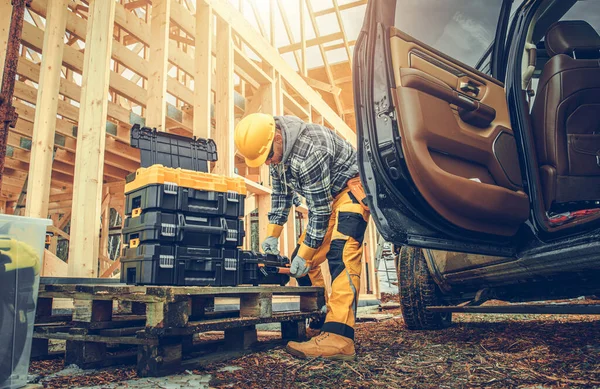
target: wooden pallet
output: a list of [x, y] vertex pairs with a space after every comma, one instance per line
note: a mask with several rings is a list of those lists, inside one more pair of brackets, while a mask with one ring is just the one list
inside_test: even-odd
[[[184, 368], [193, 368], [195, 354], [204, 353], [197, 362], [204, 363], [209, 361], [222, 360], [225, 355], [234, 356], [251, 350], [257, 341], [256, 325], [264, 323], [281, 323], [282, 339], [304, 339], [306, 319], [322, 317], [320, 309], [325, 303], [323, 288], [266, 286], [254, 287], [200, 287], [97, 285], [40, 285], [38, 299], [32, 356], [37, 357], [48, 355], [48, 339], [66, 340], [65, 363], [78, 365], [83, 368], [96, 368], [137, 360], [138, 376], [158, 376], [174, 372]], [[300, 296], [300, 310], [293, 312], [273, 312], [273, 295]], [[232, 297], [240, 299], [240, 310], [225, 312], [209, 312], [216, 297]], [[74, 309], [72, 315], [52, 315], [53, 298], [73, 298]], [[197, 343], [194, 335], [209, 331], [224, 331], [224, 341], [208, 344]], [[128, 308], [124, 310], [115, 310], [115, 301]]]

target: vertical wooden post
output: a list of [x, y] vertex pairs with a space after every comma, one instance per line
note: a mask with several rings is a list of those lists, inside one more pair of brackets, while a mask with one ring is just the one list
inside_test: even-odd
[[[109, 233], [110, 223], [110, 191], [107, 186], [103, 191], [103, 200], [101, 204], [102, 221], [101, 226], [101, 234], [99, 246], [99, 256], [109, 257], [108, 248]], [[107, 267], [105, 263], [101, 262], [105, 265], [101, 267], [103, 271]]]
[[307, 75], [306, 49], [305, 26], [305, 0], [299, 0], [300, 14], [300, 24], [301, 46], [301, 69], [300, 69], [302, 76], [306, 77]]
[[294, 251], [297, 244], [296, 231], [296, 213], [293, 206], [288, 219], [286, 232], [287, 234], [287, 247], [286, 245], [287, 256], [290, 256]]
[[267, 236], [267, 232], [268, 220], [267, 214], [271, 208], [271, 202], [270, 195], [257, 195], [257, 204], [259, 219], [258, 223], [259, 241], [259, 247]]
[[48, 208], [51, 180], [53, 152], [59, 89], [67, 14], [67, 6], [68, 0], [50, 0], [47, 4], [47, 14], [44, 35], [41, 69], [36, 104], [29, 172], [27, 183], [27, 197], [25, 215], [31, 217], [46, 218], [48, 214]]
[[6, 57], [8, 40], [12, 13], [12, 8], [11, 1], [2, 1], [0, 5], [0, 68], [4, 70], [4, 66]]
[[274, 20], [275, 10], [275, 0], [270, 0], [269, 5], [269, 13], [270, 33], [270, 40], [271, 46], [275, 47], [275, 30], [274, 32], [275, 24]]
[[115, 8], [115, 1], [91, 0], [89, 4], [89, 12], [84, 59], [76, 153], [76, 160], [73, 193], [71, 239], [69, 254], [69, 276], [78, 277], [97, 277], [99, 237], [101, 196], [105, 145], [105, 127], [107, 111], [110, 64]]
[[210, 138], [211, 122], [211, 116], [212, 90], [211, 86], [212, 70], [212, 47], [213, 25], [213, 16], [211, 6], [198, 1], [196, 13], [195, 60], [194, 89], [193, 135], [202, 138]]
[[146, 123], [149, 127], [155, 127], [166, 132], [166, 104], [168, 61], [169, 34], [170, 16], [170, 0], [154, 0], [152, 3], [150, 27], [151, 36], [150, 41], [149, 67], [148, 88], [148, 97]]
[[217, 82], [216, 89], [215, 120], [216, 118], [215, 134], [214, 138], [218, 148], [219, 154], [219, 160], [217, 161], [213, 173], [228, 176], [232, 176], [234, 171], [234, 141], [233, 137], [234, 123], [234, 107], [233, 94], [234, 90], [233, 75], [234, 71], [233, 56], [233, 43], [231, 26], [228, 22], [220, 18], [217, 19], [216, 54], [216, 78]]

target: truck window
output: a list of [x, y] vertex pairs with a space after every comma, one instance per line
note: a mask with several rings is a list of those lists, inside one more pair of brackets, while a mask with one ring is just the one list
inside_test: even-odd
[[447, 55], [470, 66], [475, 67], [494, 39], [499, 15], [503, 0], [422, 0], [408, 2], [404, 0], [397, 0], [395, 15], [395, 27]]

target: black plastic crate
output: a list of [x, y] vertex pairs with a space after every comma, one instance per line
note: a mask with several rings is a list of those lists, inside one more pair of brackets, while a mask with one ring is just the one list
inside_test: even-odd
[[156, 164], [160, 164], [166, 167], [180, 168], [203, 172], [208, 172], [208, 161], [217, 161], [218, 156], [215, 142], [211, 139], [196, 138], [192, 138], [160, 131], [147, 127], [141, 127], [138, 123], [131, 128], [130, 141], [132, 147], [140, 149], [141, 167], [148, 167]]
[[276, 255], [257, 253], [253, 251], [247, 251], [239, 250], [240, 279], [240, 284], [248, 284], [256, 286], [260, 284], [274, 284], [284, 286], [289, 282], [290, 276], [279, 272], [278, 268], [285, 268], [289, 266], [289, 261], [287, 257]]
[[134, 248], [124, 248], [121, 259], [121, 282], [138, 285], [163, 285], [186, 286], [220, 286], [222, 270], [224, 263], [224, 249], [199, 247], [187, 247], [175, 245], [143, 244]]
[[123, 238], [125, 243], [132, 247], [144, 243], [155, 242], [177, 244], [188, 246], [195, 246], [210, 247], [221, 246], [229, 248], [235, 248], [242, 245], [245, 234], [243, 219], [229, 219], [217, 216], [199, 216], [185, 215], [181, 213], [172, 213], [160, 211], [149, 211], [135, 217], [125, 219], [123, 229]]
[[172, 185], [156, 184], [152, 184], [126, 194], [125, 211], [126, 215], [130, 216], [134, 210], [138, 209], [142, 212], [150, 210], [163, 210], [177, 212], [181, 212], [185, 214], [199, 214], [223, 216], [233, 218], [244, 217], [245, 196], [234, 192], [224, 192], [206, 191], [189, 188], [185, 188]]

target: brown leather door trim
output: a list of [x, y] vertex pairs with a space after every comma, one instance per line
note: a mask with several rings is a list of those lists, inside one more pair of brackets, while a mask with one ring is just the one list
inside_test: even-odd
[[476, 73], [485, 80], [496, 84], [503, 87], [504, 85], [501, 81], [497, 80], [490, 76], [478, 71], [472, 67], [457, 60], [418, 40], [411, 36], [406, 34], [394, 27], [390, 27], [390, 36], [391, 38], [395, 36], [400, 38], [404, 41], [414, 43], [425, 50], [418, 50], [423, 53], [429, 52], [435, 55], [437, 60], [443, 63], [450, 67], [459, 67], [471, 73]]
[[[512, 135], [505, 93], [502, 84], [495, 81], [491, 82], [480, 73], [437, 54], [426, 47], [416, 44], [414, 39], [405, 41], [396, 33], [391, 39], [392, 60], [396, 82], [395, 101], [403, 150], [409, 172], [416, 187], [433, 209], [450, 222], [465, 229], [507, 236], [514, 235], [520, 226], [529, 217], [529, 200], [513, 177], [508, 177], [506, 166], [502, 166], [495, 155], [493, 146], [500, 133], [505, 132]], [[472, 92], [469, 96], [457, 90], [462, 83], [470, 83]], [[519, 168], [519, 161], [515, 160], [510, 169]]]
[[403, 87], [413, 88], [429, 94], [439, 98], [464, 110], [459, 112], [462, 120], [478, 127], [487, 127], [495, 119], [496, 113], [495, 109], [485, 104], [479, 102], [448, 87], [442, 82], [424, 72], [414, 69], [401, 69], [400, 74]]

